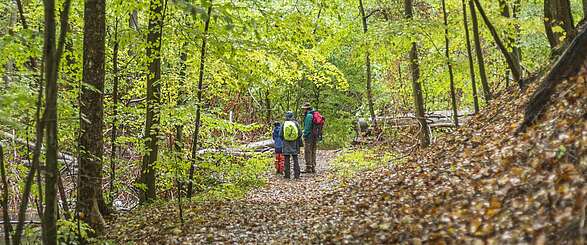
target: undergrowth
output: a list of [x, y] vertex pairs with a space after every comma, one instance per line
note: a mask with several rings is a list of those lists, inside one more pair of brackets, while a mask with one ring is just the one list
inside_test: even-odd
[[380, 167], [386, 166], [391, 163], [396, 156], [396, 154], [392, 152], [383, 152], [380, 149], [372, 148], [370, 149], [352, 149], [343, 150], [335, 160], [331, 164], [331, 170], [337, 178], [345, 179], [349, 179], [362, 172], [373, 170]]

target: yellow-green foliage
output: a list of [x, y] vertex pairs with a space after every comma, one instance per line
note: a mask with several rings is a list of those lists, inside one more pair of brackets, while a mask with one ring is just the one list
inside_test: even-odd
[[201, 185], [196, 185], [201, 192], [196, 196], [196, 200], [225, 199], [234, 199], [242, 197], [251, 189], [265, 185], [267, 180], [265, 175], [271, 165], [272, 159], [265, 154], [255, 154], [253, 157], [249, 158], [223, 156], [221, 160], [212, 164], [212, 162], [203, 163], [200, 167], [202, 171], [198, 173], [202, 175], [197, 176], [200, 180]]
[[337, 177], [340, 177], [344, 179], [354, 176], [357, 173], [361, 172], [375, 169], [379, 167], [384, 166], [395, 156], [391, 153], [380, 154], [376, 154], [376, 151], [371, 149], [360, 149], [358, 150], [346, 150], [341, 153], [332, 164], [332, 169]]

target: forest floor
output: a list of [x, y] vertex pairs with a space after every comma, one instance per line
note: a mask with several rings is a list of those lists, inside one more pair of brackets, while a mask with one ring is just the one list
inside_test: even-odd
[[238, 200], [201, 202], [186, 204], [183, 226], [178, 222], [176, 205], [172, 202], [143, 207], [127, 215], [122, 215], [110, 222], [108, 238], [121, 243], [157, 244], [242, 243], [274, 244], [304, 243], [351, 244], [449, 244], [456, 241], [460, 244], [583, 244], [587, 236], [585, 226], [587, 197], [587, 65], [579, 75], [557, 85], [550, 104], [539, 119], [523, 133], [515, 133], [523, 120], [523, 114], [530, 97], [539, 86], [534, 82], [524, 93], [512, 87], [496, 96], [492, 103], [456, 130], [439, 136], [432, 146], [411, 152], [399, 162], [380, 159], [380, 167], [370, 171], [363, 171], [343, 181], [329, 174], [328, 163], [337, 156], [335, 151], [321, 151], [318, 175], [303, 175], [301, 180], [284, 180], [272, 175], [266, 187], [252, 191], [244, 198]]
[[[189, 204], [185, 209], [186, 216], [183, 225], [178, 225], [177, 208], [170, 204], [168, 209], [157, 209], [157, 212], [145, 214], [143, 222], [136, 216], [130, 215], [112, 224], [119, 233], [109, 237], [121, 242], [131, 242], [148, 244], [157, 243], [175, 244], [243, 242], [248, 243], [281, 243], [294, 240], [308, 240], [313, 239], [311, 229], [313, 224], [322, 222], [319, 216], [308, 216], [309, 213], [313, 213], [324, 195], [340, 184], [331, 171], [330, 164], [339, 154], [340, 150], [317, 150], [316, 174], [302, 173], [300, 179], [287, 179], [272, 172], [267, 174], [268, 180], [264, 187], [252, 190], [243, 199], [226, 202], [220, 202], [214, 201], [205, 203]], [[306, 168], [302, 155], [300, 155], [300, 166], [302, 171]], [[151, 224], [142, 228], [144, 221]]]

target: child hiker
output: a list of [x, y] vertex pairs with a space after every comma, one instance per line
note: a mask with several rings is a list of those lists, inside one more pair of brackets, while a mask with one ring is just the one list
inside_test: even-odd
[[283, 147], [284, 143], [282, 138], [280, 137], [281, 127], [281, 123], [279, 122], [275, 122], [273, 126], [274, 126], [273, 130], [272, 137], [274, 141], [275, 157], [275, 166], [277, 174], [283, 174], [284, 171], [285, 159], [283, 152]]

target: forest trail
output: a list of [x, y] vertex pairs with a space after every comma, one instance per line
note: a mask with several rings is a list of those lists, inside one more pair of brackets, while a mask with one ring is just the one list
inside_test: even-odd
[[[324, 196], [332, 192], [339, 183], [336, 179], [331, 177], [330, 165], [340, 152], [339, 150], [318, 150], [317, 156], [316, 174], [302, 173], [300, 180], [284, 179], [282, 175], [274, 174], [274, 167], [267, 173], [268, 181], [264, 187], [252, 190], [242, 199], [229, 201], [214, 201], [202, 203], [190, 203], [185, 209], [184, 226], [179, 226], [177, 220], [177, 211], [175, 205], [168, 205], [164, 208], [158, 208], [154, 213], [152, 209], [147, 209], [140, 212], [145, 218], [134, 215], [128, 215], [126, 222], [117, 222], [120, 226], [112, 228], [124, 231], [125, 236], [115, 238], [120, 242], [135, 242], [141, 244], [181, 244], [240, 243], [281, 244], [297, 240], [316, 240], [319, 233], [314, 230], [316, 224], [324, 223], [322, 214], [325, 209], [321, 204]], [[303, 172], [305, 168], [303, 155], [300, 155], [300, 167]]]
[[[288, 179], [284, 179], [282, 175], [277, 175], [271, 172], [266, 186], [262, 188], [251, 191], [245, 199], [249, 202], [260, 204], [283, 204], [302, 201], [319, 197], [322, 191], [331, 189], [332, 181], [328, 181], [327, 176], [331, 161], [335, 160], [338, 150], [319, 150], [317, 153], [317, 159], [316, 174], [301, 173], [301, 178], [298, 180]], [[300, 167], [302, 171], [305, 169], [303, 155], [300, 155]]]
[[[176, 237], [166, 237], [164, 241], [171, 244], [178, 243], [184, 244], [189, 243], [259, 243], [263, 244], [280, 243], [298, 240], [312, 240], [316, 237], [308, 237], [315, 232], [310, 232], [313, 225], [323, 221], [318, 217], [308, 215], [315, 212], [316, 208], [320, 205], [322, 196], [333, 189], [337, 182], [328, 178], [330, 165], [339, 152], [335, 150], [318, 150], [317, 156], [316, 174], [310, 174], [302, 173], [299, 180], [287, 179], [270, 171], [267, 186], [253, 190], [243, 199], [234, 201], [218, 206], [214, 209], [209, 209], [199, 214], [206, 221], [196, 224], [186, 224], [183, 230], [186, 233]], [[302, 171], [306, 168], [301, 154], [300, 157], [300, 167]]]

